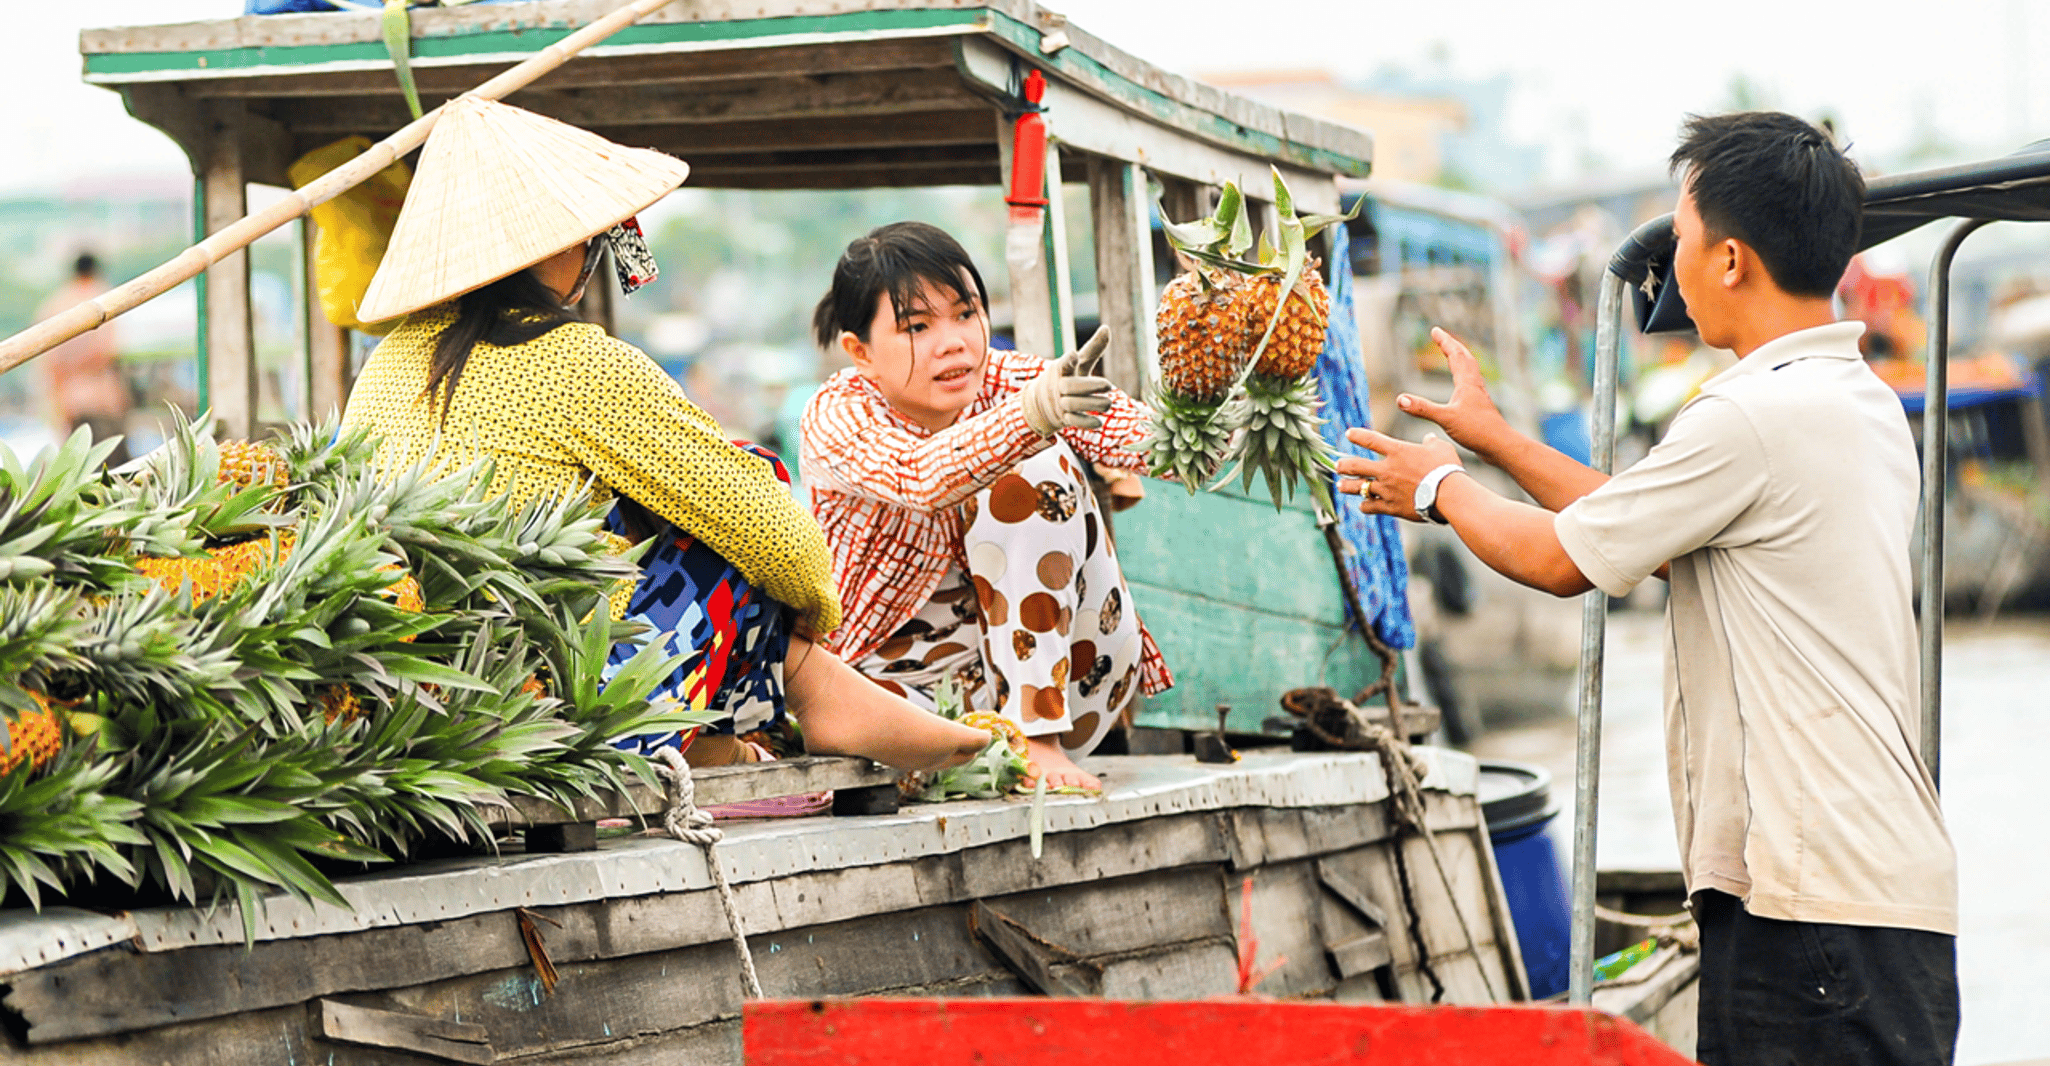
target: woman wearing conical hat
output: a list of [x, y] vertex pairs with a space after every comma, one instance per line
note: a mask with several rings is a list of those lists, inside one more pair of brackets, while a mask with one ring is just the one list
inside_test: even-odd
[[[378, 461], [387, 467], [488, 457], [496, 463], [493, 488], [517, 503], [578, 492], [588, 485], [618, 500], [611, 527], [633, 539], [656, 537], [625, 611], [686, 659], [661, 694], [726, 715], [704, 738], [643, 738], [640, 743], [680, 743], [696, 765], [745, 759], [746, 749], [731, 739], [794, 713], [811, 752], [865, 755], [910, 770], [958, 763], [982, 749], [989, 734], [939, 718], [881, 690], [813, 641], [840, 625], [841, 612], [823, 532], [792, 496], [782, 466], [771, 454], [732, 443], [648, 356], [571, 311], [609, 248], [626, 292], [653, 278], [654, 264], [633, 217], [682, 183], [687, 165], [659, 152], [623, 147], [576, 128], [504, 104], [461, 98], [449, 105], [426, 146], [388, 250], [358, 310], [363, 322], [401, 320], [370, 356], [349, 397], [343, 425], [367, 428], [380, 439]], [[612, 655], [616, 667], [638, 649], [624, 642]]]

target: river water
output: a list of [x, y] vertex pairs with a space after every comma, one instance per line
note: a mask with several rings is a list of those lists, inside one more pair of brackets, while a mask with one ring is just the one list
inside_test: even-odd
[[[1961, 901], [1959, 964], [1964, 1017], [1957, 1064], [1980, 1066], [2050, 1058], [2050, 619], [2031, 617], [1984, 623], [1953, 619], [1946, 631], [1943, 749], [1944, 809], [1959, 858]], [[1664, 757], [1659, 615], [1654, 611], [1613, 613], [1609, 632], [1597, 847], [1602, 868], [1678, 868]], [[1491, 730], [1474, 749], [1483, 757], [1533, 762], [1551, 769], [1562, 810], [1552, 827], [1563, 858], [1570, 840], [1574, 730], [1570, 716]]]

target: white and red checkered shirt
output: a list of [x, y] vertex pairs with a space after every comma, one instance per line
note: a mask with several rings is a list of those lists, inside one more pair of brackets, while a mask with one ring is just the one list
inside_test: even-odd
[[[807, 406], [801, 424], [800, 474], [830, 545], [845, 621], [824, 643], [851, 663], [879, 647], [930, 600], [950, 565], [967, 566], [963, 553], [964, 520], [958, 505], [1052, 442], [1033, 431], [1013, 396], [1050, 364], [1035, 355], [992, 349], [981, 391], [952, 426], [934, 433], [896, 411], [873, 383], [850, 368], [827, 380]], [[1087, 460], [1116, 468], [1143, 472], [1144, 457], [1128, 448], [1146, 434], [1148, 410], [1121, 391], [1099, 430], [1063, 430], [1060, 436]], [[1151, 696], [1171, 686], [1173, 675], [1142, 621], [1141, 692]]]

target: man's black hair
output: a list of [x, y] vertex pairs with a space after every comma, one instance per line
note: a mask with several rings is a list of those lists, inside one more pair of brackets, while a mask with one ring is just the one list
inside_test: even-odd
[[94, 254], [87, 252], [79, 255], [74, 262], [74, 276], [80, 278], [89, 278], [95, 276], [99, 273], [99, 261]]
[[1689, 117], [1669, 165], [1675, 174], [1681, 173], [1711, 240], [1734, 238], [1753, 248], [1777, 287], [1793, 296], [1825, 297], [1833, 293], [1857, 248], [1861, 230], [1864, 181], [1856, 165], [1842, 154], [1824, 131], [1792, 114], [1762, 111]]
[[822, 348], [832, 348], [841, 332], [852, 332], [866, 344], [879, 301], [887, 296], [900, 323], [915, 310], [924, 282], [951, 293], [960, 301], [987, 311], [988, 299], [985, 283], [965, 249], [947, 232], [924, 222], [905, 221], [883, 225], [851, 243], [836, 264], [830, 289], [816, 307], [813, 318], [814, 335]]

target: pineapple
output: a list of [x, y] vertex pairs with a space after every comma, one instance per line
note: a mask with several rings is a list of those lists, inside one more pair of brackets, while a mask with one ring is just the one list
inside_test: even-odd
[[245, 489], [263, 485], [284, 489], [292, 480], [284, 458], [270, 445], [242, 440], [227, 440], [218, 443], [219, 464], [216, 476], [220, 482], [233, 484]]
[[59, 710], [53, 707], [48, 697], [31, 690], [27, 695], [37, 705], [34, 711], [17, 712], [8, 724], [8, 743], [6, 751], [0, 753], [0, 777], [12, 774], [17, 768], [27, 765], [30, 773], [40, 772], [58, 753], [62, 745], [63, 733], [59, 719]]
[[1245, 344], [1250, 308], [1244, 278], [1229, 266], [1229, 261], [1252, 244], [1241, 192], [1227, 182], [1212, 217], [1166, 228], [1185, 270], [1164, 289], [1156, 319], [1161, 377], [1151, 399], [1152, 431], [1142, 445], [1154, 476], [1176, 476], [1192, 494], [1214, 475], [1229, 442], [1230, 429], [1218, 416], [1243, 374], [1250, 353]]
[[362, 701], [350, 686], [338, 684], [324, 687], [320, 690], [318, 701], [325, 720], [330, 725], [352, 723], [366, 714]]
[[136, 569], [166, 591], [174, 594], [188, 588], [195, 604], [237, 589], [248, 576], [262, 566], [280, 564], [290, 558], [296, 537], [292, 530], [281, 530], [273, 538], [264, 537], [208, 548], [197, 558], [138, 557]]
[[1220, 417], [1236, 435], [1225, 459], [1243, 470], [1242, 484], [1249, 489], [1255, 471], [1264, 476], [1278, 511], [1300, 477], [1309, 484], [1321, 518], [1336, 515], [1329, 482], [1334, 468], [1334, 450], [1322, 435], [1321, 400], [1312, 371], [1324, 347], [1331, 299], [1318, 274], [1319, 262], [1308, 255], [1307, 240], [1328, 226], [1353, 216], [1296, 216], [1288, 188], [1276, 170], [1274, 184], [1280, 246], [1263, 243], [1259, 265], [1247, 269], [1248, 332], [1246, 336], [1252, 362], [1243, 394], [1236, 396]]

